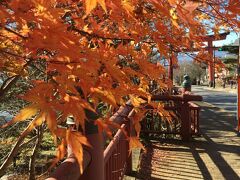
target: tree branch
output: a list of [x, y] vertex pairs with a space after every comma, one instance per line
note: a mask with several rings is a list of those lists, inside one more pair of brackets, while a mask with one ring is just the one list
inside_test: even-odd
[[[19, 147], [18, 152], [19, 152], [26, 146], [33, 141], [35, 141], [37, 139], [37, 135], [31, 138], [31, 139], [26, 142], [22, 143]], [[7, 155], [1, 159], [1, 162], [4, 158], [5, 159], [9, 156]]]
[[3, 90], [12, 80], [12, 79], [16, 77], [18, 75], [13, 75], [15, 76], [12, 76], [6, 79], [2, 84], [0, 88], [0, 90]]
[[5, 26], [4, 29], [7, 30], [7, 31], [12, 33], [22, 38], [23, 39], [27, 39], [27, 37], [26, 37], [11, 29]]
[[41, 126], [37, 128], [37, 139], [35, 143], [35, 145], [33, 149], [32, 154], [30, 158], [29, 167], [29, 180], [35, 180], [35, 166], [36, 156], [38, 152], [39, 147], [41, 143], [43, 136], [43, 131], [42, 126]]
[[9, 89], [18, 81], [21, 76], [20, 75], [16, 75], [13, 77], [9, 78], [5, 81], [4, 82], [1, 87], [0, 90], [0, 99], [4, 96]]
[[6, 51], [2, 49], [0, 49], [0, 52], [10, 55], [16, 57], [26, 59], [27, 57], [26, 56], [22, 56], [8, 51]]
[[[13, 159], [17, 154], [19, 152], [20, 146], [24, 140], [25, 138], [29, 133], [28, 131], [28, 133], [24, 133], [20, 136], [15, 144], [11, 150], [7, 157], [3, 163], [0, 168], [0, 177], [2, 177], [5, 173], [7, 169], [7, 168], [12, 161]], [[29, 128], [27, 127], [25, 130], [26, 130]]]
[[220, 17], [216, 16], [215, 17], [212, 13], [211, 15], [210, 13], [198, 8], [195, 10], [199, 10], [198, 11], [203, 13], [211, 17], [222, 21], [226, 23], [233, 29], [235, 28], [231, 25], [233, 24], [229, 24], [231, 23], [220, 14], [215, 10], [216, 9], [212, 7], [214, 6], [210, 5], [208, 6], [211, 6], [213, 9]]
[[[18, 81], [21, 76], [19, 75], [17, 75], [12, 78], [6, 80], [11, 81], [9, 82], [4, 82], [0, 89], [0, 99], [4, 96], [7, 91]], [[31, 59], [27, 61], [26, 64], [23, 65], [22, 71], [34, 60], [32, 59]]]

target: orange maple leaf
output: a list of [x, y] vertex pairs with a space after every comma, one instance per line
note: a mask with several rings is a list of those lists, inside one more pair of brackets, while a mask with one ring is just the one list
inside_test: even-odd
[[96, 9], [97, 3], [99, 3], [101, 7], [102, 7], [105, 12], [107, 12], [105, 1], [106, 0], [86, 0], [86, 14], [89, 14], [95, 7]]
[[83, 145], [90, 147], [92, 147], [91, 146], [87, 140], [88, 139], [79, 132], [68, 130], [67, 131], [66, 137], [67, 143], [71, 148], [73, 152], [76, 157], [79, 164], [81, 174], [83, 171]]
[[66, 149], [66, 140], [64, 139], [63, 138], [60, 144], [57, 149], [56, 157], [52, 162], [51, 167], [50, 165], [49, 170], [53, 168], [60, 160], [64, 158], [67, 152]]
[[91, 88], [92, 94], [95, 98], [99, 98], [103, 101], [112, 105], [115, 107], [118, 107], [114, 96], [113, 95], [110, 91], [104, 90], [100, 88]]
[[26, 119], [30, 118], [35, 115], [38, 111], [38, 107], [35, 105], [31, 105], [29, 106], [28, 106], [23, 109], [10, 121], [2, 126], [1, 128], [4, 128], [17, 122], [26, 120]]
[[131, 151], [136, 148], [140, 148], [144, 150], [145, 151], [146, 151], [145, 147], [143, 145], [140, 141], [139, 138], [134, 136], [135, 137], [130, 137], [129, 140], [129, 147], [130, 151]]

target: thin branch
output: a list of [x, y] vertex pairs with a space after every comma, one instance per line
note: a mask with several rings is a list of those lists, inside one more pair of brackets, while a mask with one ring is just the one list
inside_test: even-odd
[[14, 78], [18, 75], [13, 75], [15, 76], [12, 76], [6, 79], [2, 84], [0, 88], [0, 90], [3, 90], [13, 79]]
[[29, 167], [29, 180], [35, 180], [35, 164], [36, 158], [38, 151], [40, 145], [43, 137], [43, 131], [42, 126], [41, 126], [37, 128], [37, 139], [35, 143], [35, 145], [33, 149], [32, 154], [30, 158]]
[[63, 65], [74, 64], [78, 64], [82, 62], [78, 61], [72, 61], [68, 62], [60, 61], [52, 60], [54, 61], [48, 61], [48, 63], [57, 64]]
[[19, 42], [15, 41], [12, 39], [11, 39], [8, 37], [0, 34], [0, 38], [1, 37], [5, 38], [9, 40], [16, 45], [22, 47], [22, 46]]
[[[46, 72], [37, 67], [37, 66], [33, 64], [29, 65], [34, 68], [40, 72], [44, 74], [46, 73]], [[33, 72], [33, 74], [34, 74], [34, 73]]]
[[77, 28], [73, 26], [69, 29], [80, 34], [83, 36], [93, 39], [91, 38], [95, 38], [105, 40], [113, 40], [126, 41], [130, 41], [128, 42], [132, 41], [136, 41], [134, 39], [128, 38], [111, 37], [106, 37], [95, 34], [92, 34], [82, 30], [77, 29]]
[[5, 26], [4, 29], [7, 30], [7, 31], [12, 33], [20, 37], [25, 40], [26, 39], [29, 37], [26, 37], [11, 29]]
[[[18, 151], [19, 153], [22, 149], [33, 141], [35, 141], [37, 139], [37, 135], [31, 138], [31, 139], [26, 142], [21, 144], [19, 147]], [[2, 161], [8, 157], [8, 155], [7, 155], [0, 160]]]
[[[8, 155], [6, 156], [5, 160], [1, 166], [0, 169], [0, 177], [2, 177], [5, 173], [8, 167], [12, 161], [13, 159], [17, 154], [18, 153], [26, 146], [33, 141], [37, 139], [37, 136], [32, 137], [31, 139], [24, 143], [23, 142], [25, 138], [30, 132], [26, 132], [28, 133], [25, 133], [20, 136], [15, 144]], [[42, 134], [43, 133], [48, 129], [44, 127], [44, 130], [42, 130]], [[28, 127], [25, 129], [26, 130]]]
[[[13, 159], [17, 154], [19, 152], [20, 146], [24, 140], [25, 138], [29, 133], [28, 131], [27, 133], [23, 133], [18, 139], [17, 141], [11, 150], [7, 157], [3, 163], [0, 168], [0, 177], [2, 177], [5, 173], [7, 169], [7, 168], [12, 161]], [[25, 132], [27, 132], [26, 131], [31, 124], [29, 124], [29, 125], [25, 130]]]
[[10, 82], [3, 82], [6, 84], [2, 84], [5, 86], [1, 86], [0, 93], [0, 99], [4, 96], [7, 91], [18, 81], [21, 76], [19, 75], [17, 75], [15, 76], [9, 80], [8, 81]]
[[26, 56], [22, 56], [8, 51], [6, 51], [2, 49], [0, 49], [0, 52], [10, 55], [16, 57], [26, 59], [27, 57]]
[[[1, 85], [0, 94], [0, 99], [4, 96], [7, 91], [18, 81], [21, 76], [20, 75], [16, 75], [16, 76], [12, 78], [9, 80], [11, 82], [5, 83], [4, 87], [2, 86]], [[28, 60], [26, 64], [25, 63], [22, 69], [21, 72], [33, 61], [33, 59], [29, 59], [31, 60]]]
[[222, 20], [230, 25], [228, 19], [227, 19], [214, 7], [212, 6], [214, 5], [209, 5], [217, 14], [218, 15], [220, 16], [220, 20], [221, 18]]
[[[82, 35], [83, 36], [90, 38], [90, 39], [95, 38], [105, 40], [112, 40], [116, 41], [129, 42], [133, 42], [136, 40], [131, 38], [127, 38], [111, 37], [105, 37], [97, 34], [89, 33], [85, 31], [77, 29], [77, 28], [73, 26], [69, 29], [76, 32]], [[150, 41], [144, 41], [144, 40], [140, 42], [144, 43], [151, 44], [156, 42]], [[165, 39], [163, 36], [162, 38], [158, 38], [161, 39]]]
[[214, 67], [216, 66], [212, 65], [211, 66], [211, 62], [213, 64], [221, 64], [217, 62], [216, 62], [206, 59], [205, 59], [198, 57], [194, 57], [194, 56], [187, 53], [183, 53], [190, 57], [199, 62], [203, 62], [204, 61], [208, 63], [210, 63], [209, 66]]
[[227, 20], [229, 19], [226, 19], [220, 14], [214, 9], [216, 8], [214, 8], [210, 5], [220, 17], [216, 16], [215, 17], [212, 13], [211, 15], [210, 13], [205, 11], [198, 8], [195, 10], [199, 10], [198, 11], [203, 13], [211, 17], [222, 21], [226, 23], [233, 29], [236, 28]]

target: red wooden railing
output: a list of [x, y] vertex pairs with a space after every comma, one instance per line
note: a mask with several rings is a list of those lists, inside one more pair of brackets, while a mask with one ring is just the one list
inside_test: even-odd
[[200, 106], [199, 106], [192, 102], [187, 103], [189, 104], [189, 112], [190, 110], [189, 115], [190, 113], [189, 117], [191, 122], [191, 134], [194, 135], [199, 135], [200, 133], [199, 123], [200, 121], [200, 114], [199, 114], [201, 109]]
[[[122, 130], [118, 130], [112, 141], [111, 141], [107, 147], [104, 152], [104, 164], [105, 180], [118, 180], [123, 179], [124, 174], [131, 171], [131, 155], [129, 149], [129, 145], [128, 140], [127, 140], [125, 135]], [[123, 129], [127, 130], [128, 128], [126, 124], [123, 124], [122, 127]]]
[[[141, 132], [145, 134], [156, 134], [161, 135], [161, 134], [165, 135], [170, 134], [174, 135], [178, 134], [181, 135], [182, 139], [185, 140], [189, 140], [189, 138], [193, 135], [199, 135], [199, 117], [200, 107], [193, 103], [188, 101], [195, 100], [201, 100], [203, 99], [199, 96], [191, 95], [184, 95], [182, 96], [171, 96], [167, 97], [155, 96], [154, 100], [161, 101], [164, 105], [164, 109], [168, 111], [170, 113], [166, 116], [167, 115], [156, 116], [152, 113], [150, 112], [142, 122], [142, 127]], [[171, 119], [171, 121], [170, 121], [166, 119]]]
[[[79, 170], [79, 166], [76, 159], [72, 153], [68, 154], [68, 158], [53, 172], [47, 180], [63, 180], [67, 179], [76, 180], [116, 180], [123, 179], [123, 175], [131, 171], [131, 163], [132, 165], [131, 155], [129, 151], [129, 143], [126, 136], [122, 130], [118, 130], [115, 135], [106, 148], [101, 154], [101, 150], [103, 142], [101, 134], [94, 134], [87, 136], [93, 148], [85, 149], [84, 154], [84, 162], [83, 166], [84, 172], [82, 176]], [[132, 111], [132, 106], [128, 105], [124, 107], [120, 107], [119, 110], [109, 119], [116, 123], [122, 124], [121, 128], [126, 130], [124, 131], [131, 134], [131, 126], [130, 119], [134, 115], [134, 111]], [[100, 162], [103, 161], [103, 163]]]
[[[101, 148], [102, 140], [102, 135], [98, 134], [94, 134], [89, 136], [90, 143], [93, 144], [93, 148], [88, 152], [91, 156], [91, 158], [87, 158], [87, 156], [84, 156], [84, 171], [83, 175], [80, 174], [78, 166], [76, 159], [72, 157], [68, 157], [47, 180], [61, 180], [63, 179], [80, 180], [78, 179], [85, 180], [89, 179], [94, 180], [118, 180], [123, 179], [124, 174], [131, 171], [131, 154], [129, 154], [129, 146], [126, 137], [122, 131], [118, 130], [113, 139], [108, 145], [106, 149], [102, 152]], [[201, 101], [203, 97], [199, 96], [185, 95], [168, 96], [164, 95], [165, 96], [153, 96], [151, 100], [163, 101], [167, 102], [165, 108], [167, 110], [171, 111], [170, 115], [175, 122], [176, 123], [165, 123], [166, 131], [162, 131], [162, 129], [159, 129], [160, 125], [156, 129], [156, 122], [150, 121], [150, 124], [144, 124], [145, 120], [143, 120], [142, 131], [146, 133], [167, 133], [180, 134], [183, 140], [187, 140], [193, 135], [199, 133], [199, 112], [200, 108], [194, 103], [189, 103], [189, 101]], [[131, 127], [129, 118], [131, 118], [134, 113], [131, 106], [126, 106], [120, 108], [113, 116], [111, 119], [115, 122], [122, 124], [122, 128], [126, 130], [126, 132], [131, 133]]]

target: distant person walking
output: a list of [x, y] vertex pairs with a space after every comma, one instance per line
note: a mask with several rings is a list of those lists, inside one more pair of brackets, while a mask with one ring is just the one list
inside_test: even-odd
[[190, 92], [191, 92], [191, 81], [189, 75], [184, 75], [183, 79], [184, 77], [184, 80], [182, 84], [182, 93], [184, 94]]

